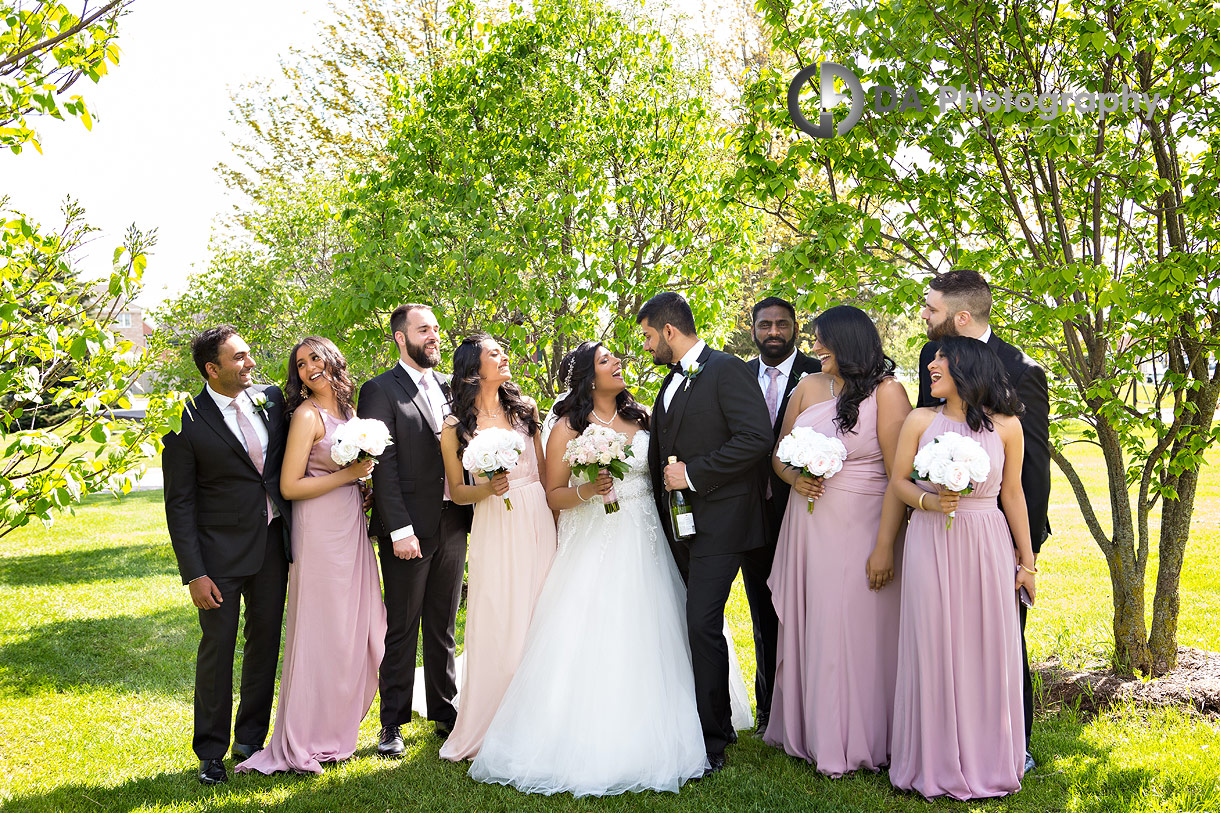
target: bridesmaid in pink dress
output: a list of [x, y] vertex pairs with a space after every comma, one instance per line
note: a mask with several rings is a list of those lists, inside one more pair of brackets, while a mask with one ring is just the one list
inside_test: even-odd
[[354, 389], [345, 360], [333, 343], [322, 337], [307, 337], [292, 350], [286, 394], [291, 421], [281, 476], [281, 490], [293, 508], [292, 552], [287, 601], [286, 635], [275, 726], [269, 745], [235, 767], [238, 772], [255, 770], [267, 774], [279, 771], [321, 773], [321, 763], [345, 760], [356, 750], [358, 729], [377, 692], [377, 671], [383, 654], [386, 623], [375, 553], [369, 540], [359, 480], [372, 471], [374, 461], [366, 460], [340, 468], [329, 456], [335, 429], [355, 414], [350, 400]]
[[[507, 355], [490, 335], [478, 333], [466, 338], [455, 350], [451, 414], [442, 430], [441, 445], [450, 492], [455, 503], [476, 505], [470, 533], [464, 671], [455, 726], [440, 750], [440, 757], [457, 762], [475, 757], [522, 657], [533, 612], [556, 550], [556, 527], [541, 477], [541, 427], [535, 402], [522, 396], [512, 379]], [[468, 486], [460, 455], [475, 433], [493, 427], [515, 431], [522, 435], [526, 447], [514, 469]], [[506, 508], [504, 496], [511, 498], [512, 510]]]
[[[822, 373], [806, 376], [796, 387], [786, 412], [781, 438], [799, 425], [842, 440], [849, 454], [841, 471], [819, 483], [772, 458], [776, 473], [794, 487], [781, 528], [769, 585], [780, 622], [772, 713], [763, 740], [811, 763], [822, 773], [834, 777], [862, 768], [876, 771], [888, 762], [897, 656], [899, 590], [871, 591], [865, 565], [879, 533], [884, 495], [901, 425], [912, 408], [903, 386], [892, 377], [894, 362], [884, 355], [876, 328], [864, 312], [848, 305], [828, 309], [815, 320], [813, 352], [822, 363]], [[813, 513], [808, 512], [809, 498], [815, 499]]]
[[[930, 797], [945, 795], [961, 800], [999, 796], [1019, 791], [1025, 760], [1022, 660], [1017, 590], [1023, 586], [1033, 598], [1035, 568], [1021, 479], [1023, 436], [1017, 413], [1021, 410], [997, 356], [983, 343], [971, 338], [947, 337], [929, 366], [932, 396], [946, 399], [943, 407], [915, 409], [902, 427], [890, 492], [914, 510], [907, 532], [903, 559], [898, 682], [890, 779], [894, 786]], [[916, 451], [950, 430], [981, 443], [991, 459], [991, 474], [967, 496], [908, 479]], [[946, 514], [956, 513], [948, 530]]]

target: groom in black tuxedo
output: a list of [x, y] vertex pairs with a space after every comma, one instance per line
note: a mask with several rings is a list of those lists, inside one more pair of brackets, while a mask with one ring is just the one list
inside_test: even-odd
[[203, 332], [191, 342], [194, 361], [207, 385], [184, 409], [180, 431], [165, 436], [162, 456], [167, 527], [184, 584], [199, 612], [201, 636], [196, 665], [193, 748], [200, 760], [199, 781], [209, 785], [227, 781], [223, 758], [229, 746], [233, 667], [242, 600], [246, 604], [240, 699], [234, 730], [233, 757], [243, 760], [262, 748], [269, 726], [277, 668], [288, 571], [290, 504], [280, 494], [279, 481], [286, 440], [283, 393], [276, 387], [254, 387], [251, 376], [255, 364], [248, 347], [233, 327], [224, 325]]
[[[1021, 478], [1027, 506], [1033, 552], [1036, 558], [1043, 543], [1050, 533], [1048, 510], [1050, 487], [1049, 410], [1048, 384], [1045, 373], [1032, 359], [996, 335], [989, 326], [992, 298], [990, 286], [977, 271], [960, 268], [932, 278], [920, 316], [925, 321], [929, 340], [920, 353], [918, 407], [935, 406], [941, 402], [931, 396], [928, 366], [935, 356], [941, 337], [958, 335], [979, 339], [995, 352], [1002, 363], [1008, 379], [1024, 409], [1021, 419], [1024, 438], [1024, 455]], [[1019, 606], [1024, 668], [1024, 700], [1027, 774], [1036, 766], [1029, 748], [1033, 717], [1033, 691], [1024, 636], [1027, 614], [1024, 604]]]
[[428, 716], [440, 736], [447, 737], [456, 719], [455, 625], [462, 585], [472, 508], [452, 503], [445, 488], [439, 436], [450, 402], [449, 379], [433, 370], [441, 362], [439, 325], [430, 307], [419, 304], [400, 305], [391, 315], [390, 326], [399, 355], [398, 364], [362, 385], [358, 403], [358, 417], [379, 419], [389, 427], [394, 441], [379, 458], [372, 476], [374, 501], [369, 533], [378, 540], [388, 624], [379, 679], [381, 728], [377, 752], [386, 757], [401, 757], [405, 750], [400, 728], [411, 720], [417, 647], [422, 623], [424, 682]]
[[[787, 506], [790, 486], [772, 470], [769, 456], [763, 463], [768, 484], [765, 495], [766, 543], [763, 547], [747, 552], [742, 570], [744, 586], [750, 605], [756, 653], [756, 680], [757, 732], [762, 736], [768, 723], [776, 669], [778, 622], [768, 582], [774, 560], [780, 527]], [[797, 350], [798, 325], [794, 306], [782, 298], [768, 297], [755, 304], [752, 310], [752, 338], [761, 355], [747, 363], [768, 408], [773, 446], [778, 441], [784, 415], [791, 394], [802, 376], [821, 371], [821, 363]]]
[[[666, 292], [651, 298], [636, 317], [654, 362], [672, 367], [662, 384], [652, 415], [654, 441], [648, 448], [654, 493], [674, 558], [687, 586], [687, 624], [693, 664], [696, 697], [711, 774], [723, 767], [725, 747], [737, 738], [731, 724], [728, 649], [723, 633], [724, 606], [746, 553], [765, 546], [762, 500], [765, 482], [761, 465], [773, 448], [766, 404], [746, 364], [730, 354], [711, 349], [697, 336], [690, 306], [679, 294]], [[676, 540], [670, 520], [668, 491], [682, 489], [690, 495], [696, 533], [692, 539]], [[665, 464], [670, 455], [679, 462]]]

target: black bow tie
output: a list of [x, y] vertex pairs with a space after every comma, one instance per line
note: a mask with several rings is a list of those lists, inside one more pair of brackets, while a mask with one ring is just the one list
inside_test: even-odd
[[682, 373], [682, 366], [680, 362], [679, 362], [666, 365], [672, 372], [680, 374]]

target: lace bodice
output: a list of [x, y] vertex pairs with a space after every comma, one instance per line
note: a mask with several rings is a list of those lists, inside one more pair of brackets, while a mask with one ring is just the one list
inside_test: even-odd
[[[614, 487], [620, 507], [619, 513], [607, 515], [600, 497], [595, 497], [588, 502], [560, 513], [559, 528], [559, 545], [561, 549], [574, 540], [599, 538], [605, 541], [610, 539], [603, 533], [599, 533], [602, 524], [610, 520], [618, 522], [629, 521], [648, 538], [653, 555], [656, 556], [656, 543], [660, 535], [659, 519], [653, 499], [648, 454], [650, 435], [648, 430], [637, 430], [632, 442], [632, 457], [628, 458], [629, 470], [622, 480], [614, 480]], [[573, 474], [568, 483], [573, 486], [586, 481], [583, 477]]]

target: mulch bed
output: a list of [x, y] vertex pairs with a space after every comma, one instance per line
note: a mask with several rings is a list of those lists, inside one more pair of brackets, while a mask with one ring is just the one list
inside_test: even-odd
[[1220, 653], [1188, 647], [1179, 647], [1177, 667], [1163, 677], [1146, 681], [1137, 676], [1117, 674], [1113, 669], [1083, 670], [1068, 670], [1056, 659], [1031, 665], [1032, 670], [1042, 676], [1043, 704], [1050, 708], [1070, 708], [1079, 703], [1079, 710], [1089, 715], [1095, 715], [1114, 703], [1129, 701], [1150, 706], [1183, 706], [1209, 717], [1220, 719]]

